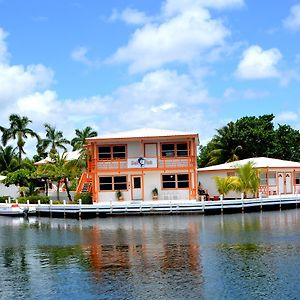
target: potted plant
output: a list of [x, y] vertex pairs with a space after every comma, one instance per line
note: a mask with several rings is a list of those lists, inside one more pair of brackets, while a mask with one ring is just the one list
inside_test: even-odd
[[124, 199], [121, 191], [119, 190], [117, 190], [116, 193], [116, 198], [121, 201], [122, 200]]
[[158, 198], [158, 189], [155, 187], [152, 191], [152, 198], [153, 200], [157, 200]]

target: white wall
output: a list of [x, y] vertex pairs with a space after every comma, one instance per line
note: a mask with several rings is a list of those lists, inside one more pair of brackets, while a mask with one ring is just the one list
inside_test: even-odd
[[0, 196], [9, 196], [13, 198], [15, 198], [19, 196], [18, 191], [18, 187], [14, 185], [11, 185], [7, 187], [2, 183], [0, 183]]
[[[162, 190], [161, 185], [161, 172], [157, 171], [158, 172], [152, 171], [143, 171], [144, 181], [143, 187], [144, 185], [144, 200], [147, 201], [152, 200], [152, 190], [157, 187], [158, 191], [158, 200], [185, 200], [189, 199], [189, 189], [179, 190]], [[116, 197], [115, 192], [105, 191], [101, 191], [103, 192], [99, 192], [99, 202], [103, 202], [118, 201]], [[131, 173], [127, 173], [127, 179], [128, 191], [121, 191], [124, 198], [124, 201], [131, 201], [131, 175], [141, 175], [142, 173], [133, 172]], [[108, 176], [110, 174], [104, 174]]]

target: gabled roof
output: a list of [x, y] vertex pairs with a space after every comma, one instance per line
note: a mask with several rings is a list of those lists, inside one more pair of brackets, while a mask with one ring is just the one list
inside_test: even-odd
[[90, 140], [88, 141], [106, 139], [104, 140], [111, 139], [117, 139], [136, 138], [142, 138], [161, 137], [165, 137], [186, 136], [198, 136], [198, 134], [193, 132], [180, 131], [170, 130], [166, 130], [150, 128], [141, 128], [141, 129], [112, 133], [105, 134], [95, 137], [86, 139]]
[[255, 167], [258, 168], [285, 168], [283, 167], [290, 168], [300, 168], [300, 163], [298, 162], [289, 161], [285, 160], [277, 159], [265, 157], [256, 157], [254, 158], [250, 158], [232, 162], [212, 166], [203, 168], [199, 168], [198, 171], [202, 172], [207, 171], [227, 170], [232, 169], [236, 169], [241, 165], [243, 165], [249, 162], [249, 161], [253, 162]]
[[[74, 159], [78, 159], [80, 155], [80, 151], [71, 151], [69, 152], [64, 152], [66, 153], [66, 157], [65, 157], [67, 161], [74, 160]], [[47, 164], [52, 162], [52, 160], [49, 156], [47, 157], [46, 158], [34, 163], [34, 165], [42, 165]]]

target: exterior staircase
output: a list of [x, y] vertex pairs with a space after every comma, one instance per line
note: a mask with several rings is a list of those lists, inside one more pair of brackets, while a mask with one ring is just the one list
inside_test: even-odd
[[76, 190], [76, 193], [83, 193], [92, 192], [92, 181], [89, 177], [87, 173], [85, 172], [84, 174], [83, 172], [79, 181], [79, 183]]

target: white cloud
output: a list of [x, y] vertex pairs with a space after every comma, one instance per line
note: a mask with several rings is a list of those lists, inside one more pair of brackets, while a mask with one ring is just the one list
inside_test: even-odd
[[279, 61], [281, 60], [282, 56], [280, 52], [277, 48], [273, 48], [268, 50], [263, 50], [260, 46], [254, 45], [245, 50], [236, 71], [236, 76], [242, 79], [262, 79], [269, 78], [280, 77], [280, 74], [276, 67]]
[[74, 48], [71, 53], [71, 59], [77, 62], [79, 62], [87, 66], [92, 67], [97, 67], [101, 65], [101, 63], [100, 59], [96, 58], [97, 59], [90, 59], [88, 56], [89, 49], [87, 47], [83, 46], [79, 46], [79, 47]]
[[28, 95], [24, 97], [20, 97], [17, 101], [17, 105], [18, 111], [22, 111], [22, 113], [30, 117], [43, 122], [45, 118], [49, 118], [49, 116], [55, 109], [59, 105], [56, 93], [53, 91], [47, 90], [43, 92], [36, 92], [32, 94]]
[[284, 20], [283, 19], [283, 24], [285, 28], [296, 31], [296, 30], [300, 30], [300, 4], [297, 4], [291, 7], [289, 16]]
[[223, 44], [226, 37], [230, 34], [228, 29], [224, 26], [220, 20], [212, 19], [208, 11], [200, 7], [198, 10], [183, 12], [159, 24], [148, 24], [135, 31], [127, 45], [118, 49], [116, 53], [112, 56], [111, 61], [117, 63], [121, 63], [125, 62], [130, 64], [129, 68], [130, 72], [141, 72], [158, 68], [166, 64], [174, 62], [187, 63], [198, 57], [201, 53], [212, 48]]
[[275, 121], [280, 122], [292, 121], [296, 121], [298, 118], [298, 117], [297, 113], [289, 111], [285, 112], [283, 112], [277, 115], [275, 119]]
[[12, 66], [8, 65], [0, 65], [0, 103], [2, 104], [5, 102], [10, 102], [15, 99], [24, 95], [27, 95], [35, 91], [48, 87], [51, 83], [53, 79], [53, 72], [49, 69], [42, 65], [32, 65], [25, 67], [21, 65], [16, 65]]
[[163, 5], [162, 9], [165, 15], [170, 16], [179, 13], [183, 11], [192, 10], [196, 10], [200, 8], [206, 7], [207, 8], [224, 9], [240, 7], [244, 5], [244, 1], [242, 0], [167, 0]]
[[126, 102], [128, 98], [132, 102], [154, 105], [160, 105], [166, 101], [173, 103], [178, 103], [193, 104], [206, 103], [210, 101], [207, 90], [203, 86], [201, 82], [194, 81], [192, 78], [185, 74], [180, 75], [176, 71], [164, 70], [159, 70], [147, 74], [138, 82], [119, 88], [114, 94], [117, 99], [122, 99]]
[[148, 16], [143, 12], [136, 10], [137, 9], [126, 8], [126, 9], [120, 12], [116, 10], [114, 10], [109, 20], [112, 21], [120, 20], [123, 21], [128, 24], [136, 25], [140, 25], [148, 23], [153, 20], [153, 18]]

